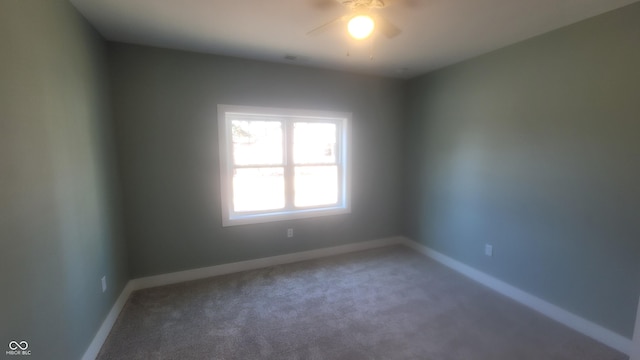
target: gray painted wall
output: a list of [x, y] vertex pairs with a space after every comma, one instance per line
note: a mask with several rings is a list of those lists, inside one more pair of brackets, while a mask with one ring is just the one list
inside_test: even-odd
[[[629, 6], [444, 69], [411, 81], [408, 89], [407, 158], [405, 162], [406, 196], [405, 231], [409, 236], [434, 249], [630, 338], [632, 334], [640, 281], [640, 140], [640, 3]], [[494, 257], [483, 256], [484, 243], [494, 244]]]
[[[77, 359], [83, 354], [128, 278], [118, 222], [115, 172], [105, 78], [106, 62], [104, 43], [65, 0], [2, 0], [0, 4], [0, 243], [0, 347], [3, 358], [10, 340], [26, 340], [32, 353], [29, 359]], [[100, 279], [105, 274], [108, 279], [108, 291], [102, 294]]]
[[[433, 248], [631, 338], [640, 280], [640, 226], [636, 216], [640, 197], [639, 141], [640, 87], [640, 3], [409, 81], [405, 82], [336, 72], [121, 44], [105, 44], [65, 0], [8, 0], [0, 2], [0, 231], [3, 258], [0, 262], [0, 341], [28, 340], [34, 359], [79, 359], [129, 277], [137, 277], [331, 246], [405, 233]], [[218, 103], [344, 111], [353, 112], [353, 213], [349, 215], [222, 228], [220, 218], [216, 108]], [[120, 226], [118, 179], [122, 181], [125, 229]], [[485, 242], [496, 246], [492, 259], [481, 255]], [[117, 144], [113, 149], [110, 111], [114, 114]], [[105, 274], [110, 288], [102, 295], [99, 279]], [[295, 238], [285, 237], [287, 227], [295, 228]], [[113, 154], [118, 150], [120, 179]]]
[[[399, 234], [399, 190], [403, 99], [403, 82], [337, 72], [123, 44], [110, 44], [109, 50], [113, 101], [124, 194], [125, 224], [132, 276], [139, 277], [375, 239]], [[353, 184], [351, 214], [294, 221], [227, 227], [221, 227], [217, 121], [217, 104], [296, 108], [353, 112], [352, 143]], [[287, 227], [294, 227], [294, 238], [286, 238]]]

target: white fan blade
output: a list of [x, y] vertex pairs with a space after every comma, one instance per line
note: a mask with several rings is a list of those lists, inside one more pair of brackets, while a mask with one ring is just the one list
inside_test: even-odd
[[315, 36], [320, 34], [328, 30], [334, 26], [339, 24], [348, 19], [349, 17], [348, 15], [344, 15], [330, 21], [314, 29], [313, 29], [305, 34], [308, 36]]
[[381, 16], [377, 14], [374, 19], [375, 20], [376, 28], [379, 31], [385, 36], [390, 39], [395, 37], [399, 35], [402, 31], [396, 26]]

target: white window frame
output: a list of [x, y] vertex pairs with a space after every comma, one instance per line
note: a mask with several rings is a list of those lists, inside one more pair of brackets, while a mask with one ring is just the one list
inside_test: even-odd
[[[351, 213], [350, 150], [350, 126], [352, 117], [351, 113], [341, 112], [275, 108], [229, 105], [219, 104], [218, 109], [218, 125], [220, 164], [222, 227], [287, 220], [334, 215]], [[283, 164], [276, 166], [284, 168], [285, 178], [285, 188], [292, 189], [295, 165], [292, 160], [292, 123], [297, 122], [311, 122], [334, 123], [337, 129], [336, 148], [336, 164], [338, 168], [338, 200], [337, 204], [310, 207], [294, 207], [293, 199], [285, 200], [285, 209], [238, 213], [233, 211], [233, 146], [231, 120], [244, 114], [253, 116], [260, 115], [267, 119], [283, 122]], [[292, 190], [285, 192], [285, 197], [293, 197]], [[299, 164], [297, 166], [308, 166]]]

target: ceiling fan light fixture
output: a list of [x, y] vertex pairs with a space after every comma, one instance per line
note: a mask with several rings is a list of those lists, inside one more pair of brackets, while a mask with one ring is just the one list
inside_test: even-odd
[[375, 24], [373, 20], [370, 16], [364, 15], [359, 15], [352, 18], [349, 22], [347, 27], [349, 33], [353, 38], [358, 39], [364, 39], [368, 37], [374, 30]]

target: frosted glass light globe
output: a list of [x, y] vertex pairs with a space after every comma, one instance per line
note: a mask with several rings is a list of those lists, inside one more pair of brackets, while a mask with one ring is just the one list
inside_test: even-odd
[[374, 22], [372, 18], [366, 15], [359, 15], [354, 17], [349, 21], [348, 26], [348, 31], [353, 38], [358, 39], [362, 39], [366, 38], [373, 32], [374, 28]]

